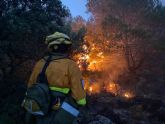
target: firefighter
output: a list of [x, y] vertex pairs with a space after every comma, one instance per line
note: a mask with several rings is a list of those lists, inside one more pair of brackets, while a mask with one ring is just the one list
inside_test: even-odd
[[[78, 67], [74, 61], [69, 58], [69, 52], [71, 48], [72, 43], [69, 37], [65, 34], [57, 32], [55, 32], [55, 33], [46, 37], [46, 41], [44, 42], [48, 45], [49, 54], [51, 54], [51, 60], [49, 65], [46, 70], [45, 75], [46, 75], [50, 90], [51, 90], [52, 100], [52, 105], [51, 114], [48, 115], [50, 116], [45, 116], [37, 117], [37, 120], [36, 118], [38, 124], [49, 124], [47, 123], [56, 124], [72, 124], [76, 117], [78, 116], [79, 112], [78, 108], [81, 106], [85, 106], [86, 102], [86, 96], [82, 83], [82, 76], [80, 71]], [[28, 87], [30, 87], [37, 81], [37, 77], [41, 71], [44, 65], [44, 64], [47, 57], [46, 55], [43, 59], [39, 60], [35, 66], [28, 83]], [[47, 122], [50, 121], [52, 122]]]

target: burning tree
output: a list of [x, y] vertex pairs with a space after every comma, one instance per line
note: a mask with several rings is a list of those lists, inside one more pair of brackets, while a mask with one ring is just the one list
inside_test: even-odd
[[[120, 51], [116, 51], [116, 49], [114, 49], [115, 44], [114, 44], [103, 36], [102, 34], [95, 34], [96, 32], [94, 34], [89, 31], [92, 29], [88, 29], [85, 37], [84, 38], [85, 42], [84, 43], [81, 47], [82, 51], [78, 54], [75, 57], [80, 68], [84, 73], [85, 80], [86, 84], [85, 88], [91, 93], [98, 93], [103, 90], [110, 92], [116, 95], [120, 94], [120, 87], [118, 83], [118, 78], [126, 69], [126, 62], [123, 55], [124, 55], [121, 51], [122, 47], [118, 48], [120, 49]], [[88, 28], [90, 27], [95, 28], [91, 25], [93, 24], [88, 23], [89, 27]]]
[[[135, 92], [136, 87], [136, 83], [138, 82], [137, 72], [142, 66], [145, 62], [146, 57], [151, 47], [147, 41], [151, 40], [151, 36], [148, 30], [148, 26], [145, 21], [148, 16], [153, 10], [155, 6], [159, 4], [159, 1], [149, 0], [139, 2], [135, 0], [122, 0], [124, 1], [116, 0], [88, 0], [88, 11], [92, 13], [93, 17], [86, 23], [87, 31], [84, 38], [84, 42], [81, 47], [82, 51], [78, 54], [75, 57], [80, 68], [84, 73], [85, 80], [86, 84], [86, 88], [91, 92], [100, 92], [102, 89], [117, 95], [119, 94], [126, 97], [133, 95], [126, 90], [131, 89], [131, 92]], [[122, 77], [129, 77], [129, 79], [124, 81], [123, 82]]]

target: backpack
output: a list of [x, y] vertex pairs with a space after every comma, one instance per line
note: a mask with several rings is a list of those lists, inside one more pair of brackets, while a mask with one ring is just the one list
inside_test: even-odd
[[51, 108], [51, 92], [49, 88], [49, 86], [46, 75], [45, 76], [45, 72], [51, 60], [52, 55], [49, 55], [43, 68], [40, 74], [38, 75], [36, 83], [31, 86], [31, 87], [27, 89], [24, 100], [23, 99], [22, 107], [28, 112], [33, 115], [38, 115], [43, 116], [49, 113], [49, 112]]

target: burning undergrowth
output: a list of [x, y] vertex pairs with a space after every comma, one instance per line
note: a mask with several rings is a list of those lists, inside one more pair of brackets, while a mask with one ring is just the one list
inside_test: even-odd
[[121, 76], [127, 71], [127, 64], [122, 51], [121, 48], [119, 51], [115, 51], [115, 53], [110, 47], [108, 48], [107, 46], [111, 46], [111, 44], [109, 41], [103, 42], [103, 44], [98, 43], [95, 41], [96, 42], [87, 41], [87, 39], [83, 45], [82, 45], [80, 49], [81, 49], [74, 57], [80, 69], [83, 73], [85, 89], [90, 95], [95, 94], [97, 94], [103, 91], [111, 93], [115, 95], [119, 95], [127, 98], [134, 97], [133, 92], [127, 91], [129, 90], [124, 90], [120, 85], [119, 81]]

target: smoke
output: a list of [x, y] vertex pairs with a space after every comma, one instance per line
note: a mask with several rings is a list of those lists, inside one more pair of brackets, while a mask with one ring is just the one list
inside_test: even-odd
[[102, 65], [102, 67], [103, 65], [102, 70], [104, 74], [105, 80], [111, 82], [118, 83], [119, 78], [125, 71], [126, 73], [127, 67], [126, 61], [123, 55], [118, 53], [112, 54], [109, 53], [109, 56], [106, 56], [106, 58], [103, 62]]

